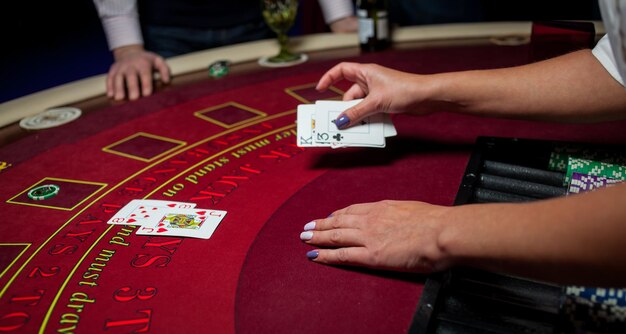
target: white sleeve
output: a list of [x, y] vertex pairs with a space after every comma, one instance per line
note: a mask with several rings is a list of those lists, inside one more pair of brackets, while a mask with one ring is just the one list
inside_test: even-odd
[[607, 34], [601, 38], [601, 39], [593, 49], [592, 52], [593, 54], [605, 68], [614, 79], [624, 86], [624, 81], [620, 74], [611, 45]]
[[340, 19], [354, 15], [354, 12], [351, 0], [318, 0], [326, 23], [329, 24]]
[[93, 0], [102, 23], [104, 31], [108, 41], [109, 49], [112, 50], [122, 46], [136, 44], [143, 44], [137, 8], [137, 4], [136, 0]]

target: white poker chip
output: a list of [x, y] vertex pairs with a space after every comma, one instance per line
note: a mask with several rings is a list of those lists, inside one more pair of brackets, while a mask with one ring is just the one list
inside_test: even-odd
[[268, 56], [262, 57], [258, 60], [258, 64], [261, 66], [266, 67], [276, 68], [283, 67], [287, 67], [297, 65], [305, 62], [308, 60], [308, 56], [305, 54], [300, 54], [299, 58], [292, 61], [286, 62], [282, 62], [278, 63], [274, 62], [270, 62]]
[[530, 43], [530, 36], [518, 35], [505, 35], [507, 36], [502, 36], [494, 37], [490, 38], [491, 43], [492, 43], [499, 46], [517, 46], [526, 44]]
[[36, 115], [22, 119], [19, 124], [23, 128], [29, 130], [34, 130], [45, 129], [59, 126], [70, 122], [80, 117], [81, 115], [81, 110], [73, 107], [62, 107], [60, 108], [53, 108]]

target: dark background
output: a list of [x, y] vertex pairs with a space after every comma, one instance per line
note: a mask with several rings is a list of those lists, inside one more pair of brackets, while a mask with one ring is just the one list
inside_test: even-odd
[[[0, 7], [1, 40], [2, 42], [0, 68], [0, 103], [45, 89], [91, 76], [106, 73], [113, 59], [109, 51], [101, 25], [94, 6], [91, 0], [39, 1], [26, 0], [1, 2]], [[480, 0], [484, 7], [484, 21], [577, 19], [582, 20], [600, 19], [596, 0], [565, 1], [565, 0], [522, 1]], [[299, 24], [291, 33], [296, 35], [311, 29], [302, 28], [302, 22], [311, 20], [300, 17]], [[311, 3], [300, 8], [311, 8]], [[305, 2], [318, 0], [299, 0]], [[313, 11], [318, 16], [320, 11]]]
[[109, 51], [101, 25], [94, 6], [91, 0], [39, 1], [22, 0], [18, 1], [3, 1], [0, 7], [1, 37], [2, 45], [0, 71], [1, 84], [0, 89], [0, 102], [12, 99], [65, 83], [106, 72], [113, 59]]

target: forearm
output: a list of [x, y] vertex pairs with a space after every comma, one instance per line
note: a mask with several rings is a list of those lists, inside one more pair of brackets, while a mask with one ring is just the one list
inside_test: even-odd
[[452, 208], [445, 218], [445, 227], [438, 240], [445, 258], [457, 265], [470, 265], [494, 271], [501, 271], [566, 284], [582, 284], [620, 286], [626, 285], [626, 260], [622, 255], [626, 250], [626, 205], [626, 184], [591, 193], [524, 204], [494, 204], [472, 205]]
[[489, 70], [456, 72], [437, 74], [429, 78], [430, 95], [427, 101], [431, 103], [443, 103], [448, 110], [476, 115], [567, 122], [592, 122], [621, 119], [626, 103], [626, 89], [611, 77], [589, 50], [583, 50], [545, 61], [517, 67]]

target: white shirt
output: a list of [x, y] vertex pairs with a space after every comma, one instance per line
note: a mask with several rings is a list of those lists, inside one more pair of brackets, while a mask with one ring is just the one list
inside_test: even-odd
[[[100, 17], [110, 50], [112, 50], [123, 46], [137, 44], [143, 44], [143, 40], [141, 32], [136, 0], [93, 0]], [[337, 20], [353, 15], [352, 0], [318, 0], [326, 23], [329, 24]]]
[[603, 20], [607, 34], [602, 38], [594, 48], [592, 52], [614, 79], [624, 86], [625, 85], [626, 69], [626, 1], [616, 0], [598, 0]]
[[127, 45], [139, 44], [143, 44], [143, 40], [141, 32], [137, 8], [137, 4], [136, 0], [93, 0], [100, 17], [110, 50]]
[[353, 6], [351, 0], [318, 0], [326, 23], [329, 24], [340, 19], [354, 15], [354, 11]]

